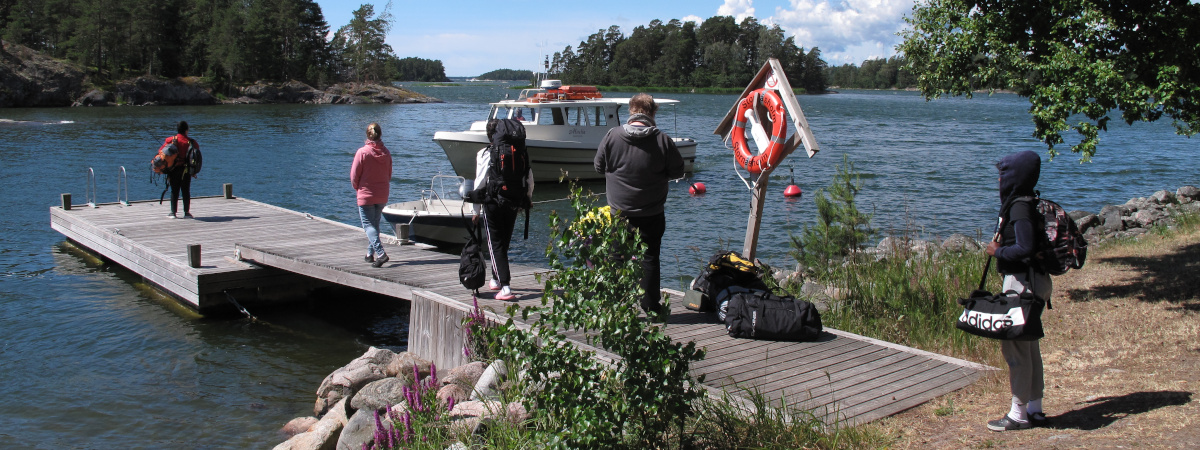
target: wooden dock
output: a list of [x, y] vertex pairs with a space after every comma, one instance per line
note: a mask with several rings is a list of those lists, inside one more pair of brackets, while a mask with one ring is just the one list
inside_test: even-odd
[[[391, 236], [385, 237], [391, 262], [377, 269], [362, 261], [366, 241], [360, 228], [249, 200], [223, 197], [193, 198], [194, 220], [165, 218], [169, 207], [156, 201], [51, 208], [51, 226], [74, 242], [126, 267], [200, 311], [228, 308], [231, 296], [246, 303], [280, 300], [295, 291], [334, 283], [411, 301], [409, 349], [447, 368], [464, 362], [462, 319], [472, 308], [473, 297], [457, 280], [458, 256], [433, 251], [427, 247], [397, 244]], [[682, 309], [682, 294], [671, 292], [673, 311], [665, 330], [676, 341], [693, 341], [707, 350], [706, 358], [692, 365], [693, 374], [706, 376], [706, 388], [742, 396], [744, 388], [753, 388], [770, 398], [784, 398], [787, 405], [807, 408], [844, 424], [862, 423], [891, 415], [971, 384], [989, 367], [827, 328], [818, 342], [797, 343], [733, 339], [707, 315]], [[548, 269], [513, 265], [512, 287], [521, 304], [540, 301], [542, 287], [536, 275]], [[485, 292], [478, 301], [492, 319], [501, 320], [509, 302], [496, 301]], [[189, 266], [188, 245], [200, 245], [200, 267]]]

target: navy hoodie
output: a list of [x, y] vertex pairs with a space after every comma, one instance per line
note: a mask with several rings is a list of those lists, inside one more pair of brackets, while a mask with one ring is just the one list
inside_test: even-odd
[[[1003, 274], [1026, 273], [1028, 269], [1027, 260], [1034, 255], [1037, 248], [1034, 217], [1037, 213], [1033, 201], [1016, 200], [1017, 197], [1034, 196], [1040, 173], [1041, 158], [1034, 151], [1022, 151], [1005, 156], [995, 165], [999, 170], [999, 189], [1002, 208], [1001, 247], [996, 250], [997, 270]], [[1011, 206], [1005, 211], [1003, 207], [1011, 202]]]

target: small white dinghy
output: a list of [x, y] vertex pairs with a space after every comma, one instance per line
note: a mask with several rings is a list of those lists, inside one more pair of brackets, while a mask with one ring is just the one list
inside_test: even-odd
[[422, 191], [420, 200], [389, 204], [383, 210], [383, 216], [392, 226], [396, 236], [401, 238], [400, 225], [407, 224], [409, 229], [409, 239], [413, 241], [445, 248], [460, 247], [466, 243], [469, 235], [467, 227], [472, 215], [471, 204], [463, 202], [463, 194], [471, 188], [469, 182], [463, 177], [447, 175], [437, 175], [432, 178], [430, 188]]

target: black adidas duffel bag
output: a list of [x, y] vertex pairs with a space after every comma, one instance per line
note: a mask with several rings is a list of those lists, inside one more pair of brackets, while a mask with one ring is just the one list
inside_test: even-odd
[[779, 296], [765, 290], [747, 289], [729, 294], [728, 300], [718, 306], [724, 314], [724, 319], [730, 337], [764, 340], [791, 341], [815, 341], [823, 330], [819, 313], [812, 303], [789, 296]]
[[1027, 292], [1017, 295], [1015, 291], [1009, 291], [1004, 294], [991, 295], [985, 291], [972, 292], [971, 298], [959, 299], [958, 303], [965, 308], [955, 324], [957, 328], [967, 333], [987, 338], [1002, 340], [1036, 340], [1045, 336], [1041, 316], [1047, 302]]

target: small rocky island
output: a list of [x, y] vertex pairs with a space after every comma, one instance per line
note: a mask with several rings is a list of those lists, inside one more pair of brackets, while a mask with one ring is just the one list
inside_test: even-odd
[[233, 96], [220, 95], [200, 77], [187, 77], [172, 79], [144, 76], [117, 82], [109, 89], [96, 86], [83, 68], [65, 61], [54, 59], [26, 47], [5, 41], [0, 41], [0, 107], [125, 106], [301, 103], [320, 104], [405, 103], [440, 103], [441, 100], [397, 87], [366, 83], [338, 83], [321, 90], [295, 80], [284, 82], [261, 82], [235, 88], [237, 93]]

